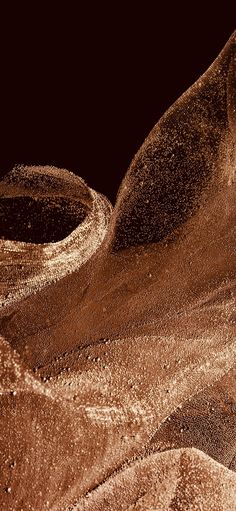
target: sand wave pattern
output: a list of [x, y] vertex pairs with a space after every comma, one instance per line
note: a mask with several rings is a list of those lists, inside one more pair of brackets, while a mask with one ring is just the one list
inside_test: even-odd
[[235, 222], [236, 212], [235, 168], [236, 163], [236, 36], [234, 33], [220, 54], [203, 76], [168, 110], [155, 126], [134, 158], [120, 187], [114, 210], [106, 198], [88, 187], [82, 179], [65, 170], [53, 167], [17, 166], [0, 181], [0, 401], [0, 506], [2, 511], [236, 511], [236, 286]]

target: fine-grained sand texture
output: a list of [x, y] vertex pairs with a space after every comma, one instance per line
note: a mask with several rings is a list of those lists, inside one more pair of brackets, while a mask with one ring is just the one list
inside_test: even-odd
[[0, 183], [0, 403], [0, 509], [11, 511], [236, 511], [236, 287], [235, 215], [236, 211], [235, 168], [236, 162], [236, 33], [234, 33], [212, 66], [165, 114], [154, 128], [133, 160], [121, 185], [114, 210], [107, 199], [88, 187], [82, 179], [65, 170], [48, 167], [15, 167]]

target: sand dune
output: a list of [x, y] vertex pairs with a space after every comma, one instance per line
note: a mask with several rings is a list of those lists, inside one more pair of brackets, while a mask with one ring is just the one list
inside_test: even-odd
[[83, 180], [64, 170], [51, 167], [17, 167], [0, 182], [0, 297], [1, 364], [0, 395], [2, 410], [0, 418], [1, 509], [10, 511], [31, 510], [74, 511], [101, 510], [185, 511], [190, 510], [219, 511], [236, 510], [236, 395], [235, 386], [236, 364], [235, 254], [236, 76], [236, 36], [234, 33], [219, 56], [208, 70], [166, 113], [156, 125], [133, 160], [121, 185], [114, 210], [107, 199], [88, 187]]

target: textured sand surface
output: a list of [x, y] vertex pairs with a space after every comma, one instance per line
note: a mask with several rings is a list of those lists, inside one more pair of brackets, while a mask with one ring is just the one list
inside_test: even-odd
[[83, 180], [64, 170], [51, 167], [17, 167], [0, 182], [0, 403], [0, 509], [10, 511], [121, 511], [236, 511], [236, 317], [235, 298], [236, 261], [235, 238], [236, 194], [235, 183], [236, 149], [236, 37], [234, 33], [219, 56], [202, 77], [167, 111], [154, 128], [133, 160], [121, 185], [114, 211], [107, 199], [89, 188]]

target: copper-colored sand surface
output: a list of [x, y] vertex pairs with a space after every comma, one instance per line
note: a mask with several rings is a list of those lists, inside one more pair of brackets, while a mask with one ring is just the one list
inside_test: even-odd
[[236, 199], [235, 180], [236, 154], [236, 34], [234, 33], [211, 67], [164, 115], [153, 129], [134, 158], [121, 185], [114, 210], [106, 198], [88, 187], [82, 179], [65, 170], [49, 167], [15, 167], [0, 183], [0, 359], [0, 509], [10, 511], [229, 511], [236, 510], [236, 326], [235, 290], [236, 268], [235, 233]]

